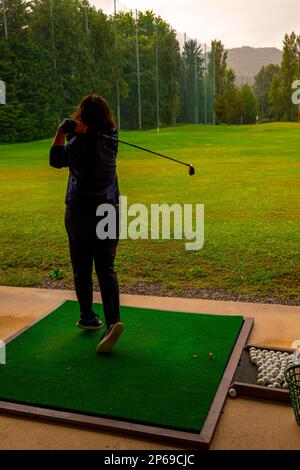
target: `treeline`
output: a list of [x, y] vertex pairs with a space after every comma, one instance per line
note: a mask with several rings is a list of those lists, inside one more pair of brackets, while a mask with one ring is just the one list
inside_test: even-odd
[[252, 109], [251, 90], [246, 87], [239, 89], [234, 85], [234, 73], [226, 67], [226, 53], [220, 41], [213, 41], [209, 52], [192, 40], [187, 41], [181, 54], [175, 31], [160, 17], [149, 11], [142, 13], [118, 13], [116, 17], [106, 15], [84, 0], [3, 0], [4, 9], [0, 17], [0, 77], [7, 85], [7, 104], [0, 106], [0, 141], [5, 142], [23, 141], [49, 137], [63, 117], [69, 115], [84, 94], [96, 92], [105, 96], [111, 105], [120, 127], [124, 129], [152, 128], [161, 125], [171, 125], [179, 122], [188, 123], [253, 122], [256, 113]]
[[[143, 129], [153, 127], [156, 121], [156, 89], [159, 85], [159, 111], [161, 123], [171, 124], [178, 111], [178, 79], [180, 72], [180, 53], [175, 32], [167, 23], [151, 12], [139, 13], [136, 26], [134, 15], [130, 13], [118, 13], [116, 25], [113, 18], [96, 9], [83, 0], [35, 0], [28, 2], [21, 0], [6, 0], [6, 11], [7, 33], [1, 14], [0, 37], [0, 78], [7, 83], [7, 106], [0, 106], [0, 133], [2, 141], [14, 141], [29, 140], [46, 137], [54, 130], [61, 118], [70, 114], [74, 107], [85, 94], [97, 92], [106, 97], [118, 117], [116, 89], [118, 83], [121, 114], [120, 124], [122, 128], [138, 128], [136, 37], [138, 31]], [[159, 76], [157, 85], [156, 74], [156, 58], [158, 58]], [[117, 49], [115, 29], [117, 28]]]
[[234, 70], [227, 67], [227, 53], [221, 41], [212, 41], [211, 58], [209, 65], [209, 74], [213, 74], [213, 83], [215, 88], [214, 97], [214, 108], [217, 124], [225, 123], [230, 124], [251, 124], [256, 122], [257, 110], [257, 104], [255, 96], [251, 87], [247, 84], [240, 87], [236, 86], [235, 81], [236, 76]]
[[[144, 129], [179, 123], [247, 124], [256, 122], [257, 113], [263, 101], [264, 115], [271, 112], [278, 118], [295, 116], [291, 108], [280, 111], [290, 79], [290, 50], [296, 43], [299, 51], [299, 38], [286, 37], [283, 64], [280, 69], [270, 65], [267, 71], [268, 79], [262, 78], [263, 88], [258, 86], [258, 77], [254, 90], [248, 85], [236, 87], [234, 70], [227, 68], [227, 53], [220, 41], [213, 41], [207, 49], [193, 40], [186, 41], [182, 52], [174, 31], [170, 25], [150, 11], [143, 12], [119, 12], [116, 17], [107, 15], [89, 4], [87, 0], [3, 0], [0, 4], [0, 77], [7, 85], [7, 105], [0, 105], [0, 142], [27, 141], [49, 137], [63, 117], [68, 116], [83, 96], [90, 93], [101, 93], [109, 102], [121, 129]], [[266, 88], [268, 82], [273, 92]], [[280, 83], [280, 94], [276, 87]]]
[[[0, 133], [2, 141], [30, 140], [49, 136], [63, 116], [69, 115], [81, 98], [86, 94], [97, 92], [107, 98], [113, 108], [115, 116], [118, 117], [116, 88], [118, 83], [121, 114], [121, 127], [129, 129], [138, 128], [137, 75], [137, 33], [139, 50], [142, 118], [143, 128], [153, 127], [157, 117], [156, 92], [159, 87], [159, 115], [162, 123], [167, 124], [173, 123], [180, 107], [178, 103], [180, 66], [180, 53], [175, 31], [164, 21], [151, 12], [139, 13], [137, 23], [132, 13], [118, 13], [116, 24], [113, 18], [96, 9], [83, 0], [35, 0], [28, 2], [21, 0], [6, 0], [6, 28], [1, 11], [0, 36], [0, 78], [6, 82], [7, 90], [7, 105], [0, 107]], [[159, 71], [158, 84], [156, 78], [157, 64]], [[117, 29], [117, 49], [116, 46], [116, 27]]]
[[292, 32], [290, 35], [286, 33], [283, 43], [283, 52], [281, 66], [270, 64], [262, 68], [255, 78], [254, 90], [258, 103], [258, 114], [261, 121], [292, 121], [298, 119], [299, 111], [298, 105], [293, 104], [292, 99], [292, 95], [293, 91], [292, 86], [293, 82], [300, 79], [300, 36]]

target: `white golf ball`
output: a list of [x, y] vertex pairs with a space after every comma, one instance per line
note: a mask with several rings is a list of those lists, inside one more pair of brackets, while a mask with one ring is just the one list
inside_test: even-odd
[[236, 389], [232, 388], [230, 388], [229, 391], [229, 393], [228, 391], [230, 397], [235, 398], [237, 396], [237, 392]]

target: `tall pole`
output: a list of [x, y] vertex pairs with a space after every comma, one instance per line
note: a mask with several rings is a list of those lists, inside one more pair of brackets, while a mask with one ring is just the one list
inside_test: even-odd
[[195, 66], [195, 78], [194, 76], [195, 81], [194, 85], [195, 89], [195, 99], [194, 103], [195, 109], [195, 124], [199, 123], [198, 122], [198, 69], [198, 60], [197, 53], [198, 49], [197, 40], [196, 38], [195, 45], [195, 63], [194, 68]]
[[2, 0], [3, 10], [3, 15], [4, 29], [4, 33], [5, 39], [8, 39], [8, 33], [7, 22], [6, 9], [6, 5], [5, 0]]
[[214, 45], [212, 50], [213, 64], [213, 104], [213, 110], [212, 108], [213, 114], [213, 122], [214, 126], [216, 122], [215, 109], [215, 105], [216, 87], [216, 79], [215, 74], [216, 70], [215, 58], [216, 60], [215, 53], [215, 49]]
[[206, 42], [204, 45], [204, 124], [207, 124], [207, 55]]
[[120, 95], [119, 76], [119, 69], [118, 50], [118, 46], [117, 27], [117, 15], [116, 0], [114, 0], [114, 12], [115, 32], [115, 46], [116, 50], [117, 68], [117, 80], [116, 84], [117, 100], [117, 114], [118, 126], [119, 130], [121, 128], [120, 109]]
[[156, 96], [157, 120], [157, 130], [159, 133], [160, 123], [160, 116], [159, 97], [159, 77], [158, 58], [158, 35], [157, 24], [156, 27], [156, 46], [155, 50], [156, 66]]
[[53, 56], [53, 62], [55, 73], [57, 68], [56, 58], [56, 54], [55, 37], [54, 27], [53, 10], [53, 0], [50, 0], [50, 12], [51, 30], [51, 37]]
[[176, 55], [175, 48], [175, 44], [173, 38], [172, 39], [172, 49], [171, 53], [172, 57], [172, 63], [171, 82], [171, 121], [172, 125], [176, 124], [176, 104], [175, 97], [174, 74], [174, 67], [176, 59], [175, 53]]
[[86, 6], [85, 9], [85, 26], [86, 34], [89, 30], [88, 19], [88, 6]]
[[262, 89], [261, 104], [261, 119], [265, 118], [264, 117], [264, 81], [263, 79]]
[[140, 77], [140, 73], [139, 52], [139, 46], [138, 25], [138, 19], [137, 8], [136, 11], [136, 52], [137, 72], [137, 81], [138, 101], [138, 114], [139, 126], [139, 130], [142, 130], [142, 121], [141, 102], [141, 96]]
[[185, 53], [186, 37], [186, 33], [184, 33], [184, 56], [183, 60], [184, 74], [184, 83], [183, 104], [184, 114], [183, 112], [184, 123], [186, 123], [186, 57]]

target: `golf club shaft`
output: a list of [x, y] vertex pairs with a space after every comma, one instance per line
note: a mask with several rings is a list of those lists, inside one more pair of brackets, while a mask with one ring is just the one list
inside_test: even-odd
[[104, 137], [127, 145], [144, 151], [161, 157], [178, 163], [184, 165], [188, 167], [191, 167], [191, 165], [189, 164], [173, 158], [159, 153], [145, 148], [139, 146], [134, 144], [129, 143], [108, 135], [104, 134], [101, 135]]

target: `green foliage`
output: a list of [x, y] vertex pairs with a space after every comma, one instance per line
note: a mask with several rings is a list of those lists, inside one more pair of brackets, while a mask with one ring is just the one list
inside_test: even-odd
[[[47, 137], [53, 132], [61, 119], [71, 113], [84, 95], [95, 92], [104, 95], [117, 115], [116, 98], [117, 80], [120, 86], [121, 118], [121, 126], [125, 129], [135, 129], [138, 125], [137, 68], [136, 59], [136, 35], [138, 31], [141, 79], [142, 118], [143, 128], [153, 127], [156, 123], [156, 83], [155, 50], [158, 45], [160, 122], [164, 125], [175, 123], [179, 105], [179, 89], [180, 53], [175, 31], [164, 21], [150, 12], [140, 13], [136, 23], [133, 13], [118, 13], [116, 24], [114, 18], [91, 6], [84, 0], [33, 0], [29, 3], [22, 0], [9, 0], [6, 11], [9, 38], [5, 39], [3, 26], [0, 18], [0, 76], [7, 84], [7, 105], [0, 108], [0, 141], [5, 142], [27, 141]], [[118, 48], [116, 53], [116, 30], [117, 36]]]
[[254, 91], [258, 99], [259, 105], [259, 115], [261, 119], [267, 117], [271, 120], [276, 120], [293, 121], [298, 119], [298, 106], [292, 103], [292, 95], [293, 91], [292, 86], [293, 80], [300, 80], [300, 36], [292, 32], [290, 35], [286, 33], [283, 43], [283, 52], [281, 66], [279, 67], [271, 64], [266, 67], [263, 67], [255, 78]]
[[286, 120], [292, 120], [296, 118], [297, 114], [297, 106], [293, 104], [291, 99], [292, 91], [292, 82], [297, 79], [299, 79], [300, 73], [300, 36], [297, 36], [293, 31], [290, 35], [286, 34], [284, 38], [282, 60], [280, 72], [282, 103], [283, 118]]
[[257, 101], [253, 91], [251, 87], [247, 84], [241, 87], [241, 99], [242, 103], [241, 116], [241, 124], [252, 124], [256, 122], [257, 112]]
[[[193, 40], [187, 41], [181, 54], [175, 32], [169, 24], [151, 11], [139, 12], [137, 20], [132, 12], [118, 13], [115, 19], [92, 6], [85, 0], [6, 0], [7, 38], [4, 29], [3, 14], [0, 15], [0, 78], [5, 81], [7, 89], [7, 105], [0, 107], [0, 142], [19, 142], [45, 138], [52, 134], [63, 117], [69, 116], [83, 96], [90, 93], [100, 93], [107, 99], [117, 118], [117, 84], [119, 85], [121, 113], [119, 127], [126, 130], [137, 129], [139, 124], [137, 82], [137, 41], [138, 37], [141, 92], [142, 128], [147, 129], [156, 127], [158, 118], [162, 126], [180, 123], [255, 123], [254, 110], [256, 106], [260, 119], [294, 120], [297, 116], [297, 107], [291, 103], [291, 83], [300, 77], [300, 37], [293, 33], [284, 37], [283, 55], [281, 67], [270, 65], [262, 68], [255, 80], [254, 91], [258, 104], [254, 107], [254, 99], [249, 89], [241, 90], [235, 84], [234, 72], [227, 68], [227, 51], [220, 40], [212, 41], [210, 51], [206, 51]], [[159, 116], [157, 112], [157, 90], [158, 94]]]
[[232, 68], [227, 69], [227, 51], [225, 51], [223, 44], [219, 41], [212, 41], [212, 52], [210, 56], [210, 62], [214, 61], [216, 63], [210, 64], [209, 68], [213, 77], [215, 94], [214, 105], [214, 109], [216, 117], [216, 123], [239, 124], [251, 124], [256, 122], [257, 108], [257, 100], [250, 86], [246, 85], [238, 88], [235, 84], [235, 74]]
[[50, 272], [49, 277], [53, 280], [60, 280], [64, 278], [65, 277], [65, 273], [59, 268], [55, 268]]
[[272, 106], [269, 93], [271, 84], [275, 75], [278, 75], [280, 71], [280, 67], [278, 65], [271, 64], [262, 67], [257, 75], [256, 74], [255, 81], [253, 87], [254, 92], [258, 102], [258, 114], [260, 122], [267, 120], [271, 121], [272, 119], [276, 118], [276, 110]]
[[181, 101], [182, 107], [181, 111], [182, 115], [181, 118], [183, 122], [190, 123], [198, 123], [199, 119], [200, 105], [199, 107], [200, 91], [200, 85], [203, 81], [203, 63], [204, 61], [201, 46], [198, 46], [196, 41], [190, 40], [184, 44], [184, 49], [182, 55], [182, 65], [181, 88]]
[[222, 78], [222, 88], [219, 88], [219, 92], [216, 94], [215, 103], [215, 110], [217, 118], [217, 123], [235, 123], [237, 111], [236, 106], [236, 96], [237, 90], [235, 84], [235, 75], [233, 69], [224, 69], [224, 75]]

